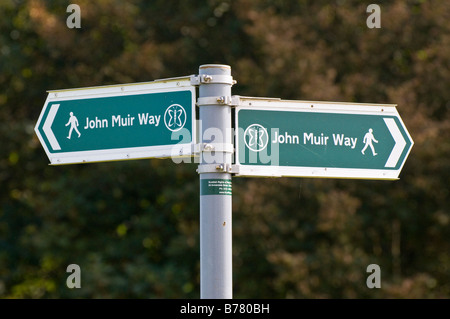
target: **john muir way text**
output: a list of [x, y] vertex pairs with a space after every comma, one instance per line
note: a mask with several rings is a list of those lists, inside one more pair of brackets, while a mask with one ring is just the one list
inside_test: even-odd
[[141, 125], [153, 125], [156, 127], [158, 127], [160, 123], [161, 115], [152, 115], [148, 113], [137, 113], [138, 121], [135, 121], [136, 117], [129, 114], [125, 115], [112, 115], [110, 119], [106, 118], [99, 118], [96, 116], [93, 120], [86, 116], [85, 124], [83, 128], [84, 130], [91, 129], [103, 128], [114, 127], [123, 127], [132, 126], [136, 124]]

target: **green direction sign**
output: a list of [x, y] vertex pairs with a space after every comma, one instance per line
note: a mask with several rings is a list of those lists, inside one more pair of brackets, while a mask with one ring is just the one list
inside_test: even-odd
[[413, 142], [394, 105], [342, 103], [286, 101], [270, 99], [241, 98], [241, 103], [236, 112], [237, 142], [236, 162], [239, 176], [287, 176], [310, 177], [361, 178], [368, 179], [397, 179], [403, 165], [412, 147]]
[[161, 157], [182, 156], [191, 155], [196, 138], [195, 125], [195, 87], [190, 85], [190, 78], [179, 78], [174, 80], [163, 80], [152, 82], [56, 91], [50, 91], [35, 128], [36, 133], [52, 164], [63, 164]]

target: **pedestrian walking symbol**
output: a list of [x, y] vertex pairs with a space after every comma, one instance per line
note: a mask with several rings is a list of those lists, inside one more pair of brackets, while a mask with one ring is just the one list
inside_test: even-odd
[[71, 135], [73, 130], [76, 129], [74, 130], [78, 133], [78, 137], [82, 136], [81, 135], [77, 128], [79, 125], [77, 118], [73, 115], [73, 112], [70, 112], [70, 116], [69, 120], [65, 126], [69, 126], [70, 123], [70, 128], [69, 133], [67, 137], [69, 139], [71, 139]]
[[372, 142], [378, 143], [378, 140], [376, 140], [373, 134], [373, 130], [371, 127], [368, 132], [365, 135], [363, 139], [363, 143], [365, 143], [365, 145], [363, 149], [361, 151], [364, 156], [366, 154], [364, 153], [368, 146], [369, 147], [370, 147], [372, 151], [373, 156], [376, 156], [377, 154], [373, 145]]

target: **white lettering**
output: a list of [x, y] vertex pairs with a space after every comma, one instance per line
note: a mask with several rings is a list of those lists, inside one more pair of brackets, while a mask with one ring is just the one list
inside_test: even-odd
[[333, 134], [333, 138], [335, 146], [336, 145], [342, 145], [344, 136], [343, 134]]
[[366, 11], [367, 13], [371, 13], [368, 17], [366, 21], [366, 23], [367, 27], [372, 29], [375, 28], [381, 28], [381, 10], [379, 5], [375, 4], [370, 4], [369, 6], [368, 4]]
[[291, 135], [286, 132], [285, 131], [284, 135], [279, 135], [277, 131], [275, 131], [273, 143], [288, 144], [299, 144], [299, 136], [297, 135]]
[[71, 272], [73, 273], [67, 277], [66, 283], [67, 287], [71, 289], [74, 288], [81, 288], [81, 270], [79, 265], [75, 264], [71, 264], [67, 266], [66, 271], [67, 272]]
[[140, 113], [139, 115], [138, 113], [139, 124], [142, 125], [155, 125], [155, 127], [158, 127], [160, 122], [161, 115], [149, 115], [149, 113]]
[[103, 128], [107, 128], [108, 126], [108, 120], [106, 119], [100, 119], [97, 117], [96, 116], [94, 120], [90, 120], [89, 117], [86, 117], [86, 124], [84, 128], [85, 129], [90, 129]]
[[139, 122], [140, 125], [146, 125], [148, 121], [148, 115], [149, 117], [148, 113], [144, 113], [142, 114], [138, 114]]
[[117, 126], [121, 127], [126, 126], [133, 126], [135, 117], [131, 117], [129, 113], [126, 117], [123, 117], [120, 115], [115, 116], [114, 114], [112, 117], [112, 127], [114, 127], [116, 123], [117, 125]]
[[344, 134], [333, 134], [333, 137], [334, 145], [338, 145], [342, 146], [342, 145], [346, 146], [350, 146], [353, 150], [356, 146], [357, 140], [357, 138], [347, 137], [346, 138]]
[[121, 117], [120, 115], [116, 116], [113, 115], [112, 118], [112, 126], [113, 128], [115, 123], [119, 125], [120, 127], [120, 117]]
[[379, 265], [375, 264], [371, 264], [367, 266], [366, 271], [367, 272], [373, 272], [368, 277], [366, 281], [366, 283], [367, 287], [371, 289], [374, 288], [381, 288], [381, 270]]
[[76, 28], [81, 28], [81, 10], [79, 5], [75, 4], [70, 4], [69, 6], [68, 4], [66, 11], [67, 13], [72, 12], [74, 12], [72, 14], [67, 17], [66, 23], [67, 27], [71, 29]]
[[352, 146], [351, 148], [354, 149], [356, 147], [357, 139], [358, 138], [351, 138]]
[[308, 140], [311, 144], [312, 145], [327, 145], [327, 142], [329, 138], [329, 136], [324, 136], [323, 132], [319, 135], [315, 135], [312, 133], [304, 133], [304, 144], [307, 144]]
[[185, 314], [203, 314], [203, 313], [208, 315], [208, 317], [212, 315], [214, 308], [214, 306], [204, 306], [198, 305], [200, 306], [191, 305], [188, 302], [187, 306], [181, 306], [180, 313]]

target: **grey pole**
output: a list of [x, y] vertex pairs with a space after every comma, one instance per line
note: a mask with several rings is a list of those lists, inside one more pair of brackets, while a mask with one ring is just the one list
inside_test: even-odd
[[227, 102], [231, 96], [231, 87], [234, 83], [231, 73], [231, 67], [227, 65], [208, 64], [199, 66], [199, 96], [198, 103], [199, 107], [201, 160], [198, 169], [200, 181], [200, 298], [205, 299], [232, 299], [232, 214], [231, 173], [232, 155], [231, 106]]

